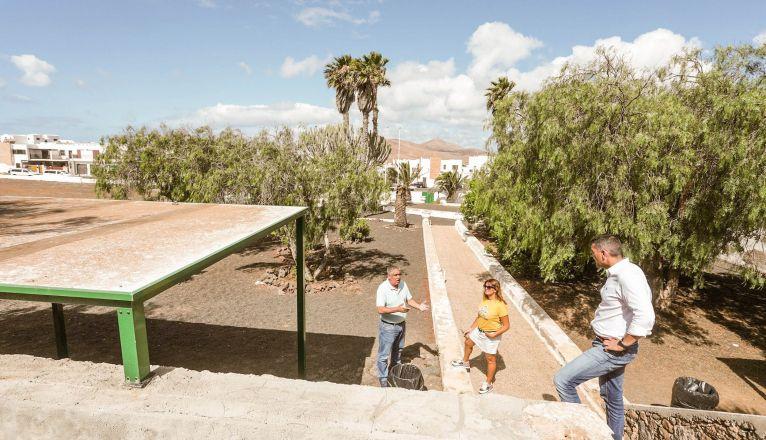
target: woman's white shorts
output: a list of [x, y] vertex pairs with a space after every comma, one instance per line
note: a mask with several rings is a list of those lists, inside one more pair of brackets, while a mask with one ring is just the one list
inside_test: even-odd
[[477, 327], [472, 330], [469, 334], [470, 339], [475, 343], [477, 347], [485, 353], [492, 354], [496, 354], [500, 342], [502, 338], [502, 335], [492, 338], [487, 337], [485, 333], [480, 331]]

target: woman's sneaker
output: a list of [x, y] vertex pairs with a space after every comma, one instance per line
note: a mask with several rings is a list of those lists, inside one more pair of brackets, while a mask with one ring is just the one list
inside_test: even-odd
[[491, 392], [493, 388], [493, 385], [486, 382], [483, 382], [483, 383], [479, 389], [479, 394], [485, 394]]
[[466, 362], [462, 360], [454, 360], [450, 362], [453, 367], [464, 368], [470, 368], [469, 363]]

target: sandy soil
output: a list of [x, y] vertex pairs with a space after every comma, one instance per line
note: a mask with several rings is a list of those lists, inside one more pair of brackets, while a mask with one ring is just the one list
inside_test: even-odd
[[[290, 277], [286, 249], [276, 241], [266, 240], [242, 252], [229, 256], [185, 282], [169, 289], [146, 303], [151, 364], [197, 370], [272, 375], [289, 378], [297, 378], [296, 337], [296, 297], [289, 287]], [[306, 303], [307, 325], [307, 374], [309, 380], [353, 384], [378, 382], [369, 373], [375, 357], [378, 317], [374, 304], [375, 288], [385, 277], [386, 265], [399, 264], [417, 300], [427, 298], [428, 286], [419, 216], [409, 220], [417, 226], [404, 230], [384, 222], [370, 221], [371, 241], [334, 247], [334, 264], [326, 279], [310, 285]], [[55, 357], [50, 304], [18, 301], [0, 301], [0, 353]], [[72, 305], [64, 306], [71, 359], [121, 364], [116, 313], [110, 308]], [[410, 315], [404, 359], [422, 367], [428, 389], [442, 389], [430, 313]], [[70, 197], [93, 197], [93, 186], [43, 182], [21, 182], [0, 179], [0, 195], [20, 195]], [[316, 256], [308, 255], [310, 265]]]
[[[740, 279], [727, 274], [709, 274], [706, 278], [706, 286], [698, 291], [693, 290], [688, 279], [683, 282], [670, 312], [658, 312], [653, 334], [650, 338], [642, 340], [638, 357], [626, 370], [625, 395], [631, 402], [666, 406], [670, 405], [673, 381], [679, 376], [690, 376], [707, 381], [716, 388], [720, 396], [718, 410], [733, 412], [766, 415], [766, 340], [763, 336], [766, 326], [766, 301], [763, 290], [753, 290], [745, 287]], [[546, 283], [534, 276], [517, 272], [512, 273], [517, 280], [582, 350], [589, 349], [593, 336], [589, 325], [600, 300], [599, 291], [604, 279], [596, 277], [574, 282]], [[482, 238], [489, 250], [493, 244]]]

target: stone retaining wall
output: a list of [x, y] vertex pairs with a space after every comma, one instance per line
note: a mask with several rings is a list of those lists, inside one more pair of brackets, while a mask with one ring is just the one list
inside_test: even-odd
[[763, 440], [766, 436], [766, 416], [729, 413], [713, 411], [706, 411], [632, 404], [625, 407], [626, 413], [625, 439], [636, 440], [672, 439], [677, 440], [710, 440], [714, 439], [727, 440]]

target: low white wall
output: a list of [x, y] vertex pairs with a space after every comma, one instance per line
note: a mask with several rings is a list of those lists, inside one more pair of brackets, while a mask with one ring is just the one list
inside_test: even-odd
[[438, 348], [443, 388], [446, 391], [461, 393], [474, 393], [468, 371], [463, 368], [455, 368], [450, 365], [451, 360], [463, 358], [463, 340], [460, 336], [460, 332], [455, 322], [447, 291], [445, 274], [439, 262], [435, 244], [432, 233], [429, 217], [424, 217], [422, 221], [425, 253], [429, 284], [429, 288], [432, 310], [433, 325], [436, 342]]

